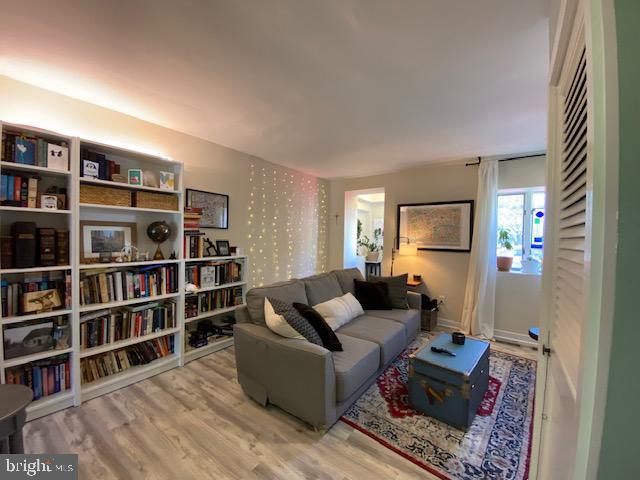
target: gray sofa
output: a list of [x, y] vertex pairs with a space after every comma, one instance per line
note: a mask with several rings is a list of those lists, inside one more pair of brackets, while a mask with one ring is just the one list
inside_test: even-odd
[[246, 394], [264, 406], [271, 403], [303, 420], [315, 428], [325, 429], [331, 426], [376, 379], [384, 368], [417, 336], [420, 328], [420, 295], [409, 292], [409, 309], [377, 310], [369, 311], [338, 329], [336, 333], [343, 346], [343, 352], [332, 352], [321, 346], [302, 340], [285, 338], [274, 333], [266, 327], [264, 316], [264, 298], [267, 296], [291, 303], [297, 302], [315, 305], [349, 292], [354, 293], [354, 279], [363, 279], [358, 269], [346, 269], [252, 289], [247, 294], [247, 305], [236, 310], [235, 347], [238, 380]]

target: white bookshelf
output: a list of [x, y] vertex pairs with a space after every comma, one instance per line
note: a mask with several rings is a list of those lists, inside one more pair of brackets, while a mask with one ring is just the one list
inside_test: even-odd
[[[56, 170], [39, 166], [0, 161], [0, 173], [41, 177], [44, 187], [56, 185], [67, 189], [67, 210], [51, 210], [0, 205], [0, 234], [6, 235], [14, 221], [32, 221], [43, 227], [63, 228], [69, 230], [70, 264], [50, 267], [16, 268], [0, 265], [0, 279], [18, 280], [26, 276], [71, 274], [72, 304], [70, 308], [61, 308], [48, 312], [0, 317], [0, 382], [5, 383], [7, 369], [20, 367], [34, 361], [43, 361], [59, 355], [68, 355], [71, 371], [71, 388], [41, 398], [31, 403], [26, 412], [29, 420], [64, 409], [145, 379], [233, 345], [233, 338], [220, 338], [197, 350], [188, 347], [188, 328], [193, 328], [198, 321], [233, 312], [238, 306], [226, 307], [203, 313], [185, 320], [185, 296], [192, 295], [185, 292], [185, 268], [197, 264], [237, 261], [242, 264], [242, 281], [201, 289], [195, 294], [235, 287], [242, 287], [242, 304], [246, 303], [248, 257], [244, 255], [183, 259], [184, 172], [182, 163], [170, 159], [69, 136], [29, 126], [0, 123], [0, 130], [23, 133], [57, 142], [64, 141], [69, 145], [69, 170]], [[166, 259], [125, 262], [93, 263], [81, 263], [80, 225], [82, 220], [125, 222], [137, 224], [137, 245], [141, 251], [148, 251], [152, 256], [156, 247], [146, 235], [146, 227], [153, 221], [164, 220], [173, 227], [173, 235], [161, 247]], [[175, 327], [86, 349], [80, 348], [80, 320], [82, 315], [101, 310], [114, 310], [159, 301], [171, 301], [176, 303], [176, 323]], [[178, 265], [178, 285], [175, 293], [98, 304], [80, 305], [80, 277], [106, 271], [133, 269], [154, 265], [161, 266]], [[63, 350], [51, 350], [4, 360], [4, 330], [23, 322], [38, 322], [59, 316], [66, 317], [71, 327], [71, 346]], [[86, 384], [81, 383], [80, 362], [84, 359], [166, 336], [174, 336], [174, 353]], [[104, 154], [121, 165], [121, 173], [126, 175], [128, 168], [151, 169], [155, 171], [173, 171], [175, 176], [175, 191], [170, 191], [154, 187], [140, 186], [81, 177], [81, 150], [86, 148]], [[81, 185], [90, 185], [135, 191], [140, 190], [178, 196], [178, 210], [79, 203]], [[168, 258], [173, 250], [177, 253], [177, 259]]]

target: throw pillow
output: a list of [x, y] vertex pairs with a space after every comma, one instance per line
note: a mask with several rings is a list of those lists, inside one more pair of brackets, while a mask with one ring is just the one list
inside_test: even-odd
[[343, 351], [343, 348], [339, 339], [323, 317], [318, 312], [308, 305], [299, 303], [294, 303], [293, 306], [304, 318], [306, 318], [319, 335], [322, 341], [324, 347], [331, 351]]
[[364, 310], [356, 298], [352, 294], [348, 293], [340, 297], [337, 297], [331, 300], [312, 306], [325, 320], [330, 327], [335, 331], [340, 327], [357, 317], [364, 314]]
[[391, 302], [389, 298], [389, 289], [387, 284], [383, 282], [371, 282], [354, 280], [354, 282], [356, 297], [364, 309], [369, 310], [388, 310], [392, 309]]
[[312, 343], [322, 346], [323, 344], [321, 338], [306, 318], [303, 317], [291, 304], [272, 298], [265, 298], [265, 320], [268, 327], [275, 333], [288, 338], [305, 339]]
[[392, 308], [401, 309], [409, 309], [408, 300], [408, 288], [407, 286], [408, 274], [404, 274], [399, 276], [387, 277], [381, 277], [371, 276], [369, 280], [373, 281], [382, 282], [387, 284], [389, 297]]

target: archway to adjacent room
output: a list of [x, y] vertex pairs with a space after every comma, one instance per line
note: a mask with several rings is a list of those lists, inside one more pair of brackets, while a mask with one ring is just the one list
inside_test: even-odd
[[366, 276], [366, 272], [381, 274], [384, 239], [384, 213], [385, 191], [383, 187], [349, 191], [345, 192], [345, 202], [343, 260], [343, 268], [358, 267]]

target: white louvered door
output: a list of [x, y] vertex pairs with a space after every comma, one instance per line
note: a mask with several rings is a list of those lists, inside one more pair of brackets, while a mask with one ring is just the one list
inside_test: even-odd
[[546, 375], [540, 455], [540, 468], [537, 478], [559, 480], [573, 478], [579, 418], [581, 361], [586, 313], [585, 309], [589, 263], [590, 233], [591, 158], [589, 153], [591, 128], [588, 69], [582, 19], [578, 16], [557, 87], [552, 93], [552, 111], [556, 109], [555, 130], [550, 139], [550, 150], [554, 152], [548, 166], [548, 206], [547, 231], [550, 237], [545, 254], [545, 280], [550, 286], [546, 293], [546, 327], [541, 342], [550, 350], [546, 364]]

